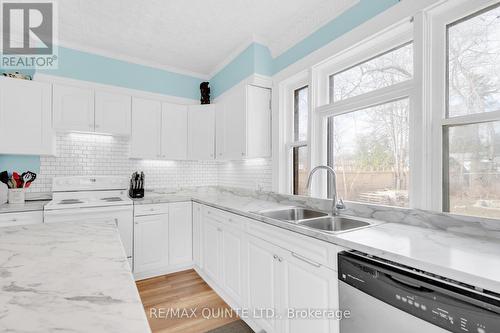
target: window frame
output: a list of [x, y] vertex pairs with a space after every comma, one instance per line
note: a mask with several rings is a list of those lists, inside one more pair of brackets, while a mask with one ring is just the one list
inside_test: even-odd
[[[419, 93], [417, 87], [420, 77], [416, 74], [418, 70], [416, 59], [418, 44], [413, 35], [413, 24], [406, 21], [396, 28], [372, 40], [368, 43], [356, 47], [347, 52], [340, 57], [322, 64], [313, 69], [319, 85], [318, 94], [316, 98], [319, 106], [315, 108], [313, 116], [317, 125], [316, 140], [322, 143], [316, 147], [317, 160], [312, 161], [313, 165], [330, 164], [328, 150], [328, 126], [329, 118], [344, 114], [403, 99], [408, 99], [410, 107], [409, 159], [410, 163], [409, 186], [409, 207], [419, 206], [422, 195], [418, 187], [411, 185], [417, 183], [416, 179], [420, 176], [418, 167], [414, 168], [414, 164], [422, 153], [419, 149], [415, 149], [414, 143], [417, 137], [421, 137], [422, 120], [421, 113], [412, 111], [419, 107], [415, 102]], [[413, 42], [414, 54], [414, 75], [412, 79], [341, 100], [330, 103], [330, 76], [344, 71], [382, 55], [409, 44]], [[331, 191], [328, 187], [328, 183], [325, 176], [322, 180], [313, 184], [312, 194], [323, 197], [331, 197]]]
[[[294, 148], [308, 147], [307, 167], [309, 168], [310, 164], [310, 133], [311, 109], [311, 87], [308, 73], [304, 72], [292, 78], [283, 84], [280, 91], [285, 97], [284, 104], [284, 118], [285, 128], [283, 142], [284, 140], [284, 162], [285, 176], [282, 180], [282, 187], [285, 193], [294, 194]], [[294, 134], [295, 125], [294, 121], [295, 117], [295, 91], [305, 88], [308, 87], [308, 123], [307, 140], [302, 140], [296, 141]]]
[[474, 3], [462, 1], [458, 3], [443, 5], [430, 13], [428, 23], [430, 27], [429, 39], [430, 51], [430, 63], [432, 70], [427, 88], [432, 106], [432, 124], [431, 128], [433, 145], [431, 160], [432, 167], [431, 174], [432, 182], [430, 196], [432, 201], [428, 209], [449, 213], [449, 197], [448, 192], [449, 188], [448, 177], [448, 148], [448, 129], [452, 127], [491, 122], [500, 120], [500, 111], [486, 112], [460, 116], [448, 117], [448, 26], [464, 21], [499, 4], [498, 0], [483, 0]]

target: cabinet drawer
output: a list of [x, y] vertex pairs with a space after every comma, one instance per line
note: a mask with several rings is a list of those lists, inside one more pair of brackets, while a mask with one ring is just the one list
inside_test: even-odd
[[152, 204], [138, 205], [134, 206], [134, 216], [143, 216], [161, 214], [167, 214], [169, 211], [169, 204], [167, 203], [162, 203], [160, 204]]
[[207, 206], [204, 206], [203, 212], [203, 216], [211, 218], [223, 224], [228, 226], [243, 229], [244, 218], [236, 214], [231, 213], [223, 210]]
[[307, 236], [290, 231], [253, 220], [248, 220], [247, 227], [248, 233], [278, 246], [290, 252], [293, 256], [309, 262], [326, 266], [336, 271], [337, 269], [337, 253], [346, 249], [345, 248]]
[[0, 214], [0, 227], [23, 225], [43, 223], [43, 211], [31, 211], [33, 212], [10, 213], [6, 213]]

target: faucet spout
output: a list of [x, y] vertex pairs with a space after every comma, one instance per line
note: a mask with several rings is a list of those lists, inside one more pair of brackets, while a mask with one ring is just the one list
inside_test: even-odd
[[344, 203], [342, 199], [338, 200], [336, 181], [336, 174], [333, 168], [329, 166], [324, 165], [320, 165], [312, 169], [309, 174], [306, 187], [310, 192], [310, 187], [313, 175], [319, 170], [325, 170], [329, 173], [330, 177], [330, 184], [332, 191], [332, 202], [333, 200], [332, 209], [332, 215], [337, 217], [340, 209], [345, 209]]

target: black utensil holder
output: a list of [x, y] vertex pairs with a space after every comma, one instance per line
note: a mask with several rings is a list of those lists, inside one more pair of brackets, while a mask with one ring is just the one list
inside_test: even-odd
[[129, 189], [129, 196], [132, 198], [143, 198], [144, 196], [144, 190], [143, 188], [141, 189]]

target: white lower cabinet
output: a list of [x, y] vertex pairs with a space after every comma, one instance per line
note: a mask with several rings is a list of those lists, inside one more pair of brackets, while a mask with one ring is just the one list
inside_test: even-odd
[[203, 256], [204, 270], [210, 279], [219, 284], [220, 284], [221, 280], [221, 259], [220, 255], [221, 249], [221, 230], [220, 222], [207, 215], [203, 215], [204, 219], [203, 224], [204, 232], [203, 239], [204, 247]]
[[168, 240], [169, 256], [169, 265], [176, 265], [192, 262], [192, 213], [191, 202], [178, 202], [169, 204], [169, 236]]
[[168, 226], [169, 214], [159, 214], [157, 215], [139, 216], [134, 218], [134, 272], [137, 273], [151, 271], [167, 266], [168, 266]]
[[193, 256], [193, 261], [195, 265], [199, 267], [203, 267], [202, 256], [202, 244], [203, 244], [202, 240], [201, 217], [202, 219], [201, 213], [201, 209], [202, 209], [201, 205], [197, 203], [193, 203], [192, 206], [193, 231], [193, 242], [192, 246]]
[[191, 202], [184, 202], [143, 205], [137, 205], [134, 209], [134, 274], [137, 279], [150, 277], [165, 274], [186, 268], [192, 266], [192, 238], [193, 234], [192, 225], [192, 213]]
[[[339, 333], [338, 322], [328, 316], [338, 309], [338, 288], [334, 257], [342, 248], [274, 227], [207, 206], [203, 206], [200, 222], [203, 246], [203, 268], [198, 267], [218, 291], [222, 291], [221, 295], [230, 305], [248, 309], [250, 317], [244, 319], [256, 330], [262, 329], [269, 333], [297, 333], [302, 332]], [[308, 310], [322, 310], [322, 314], [318, 318], [304, 317]]]
[[293, 333], [312, 332], [322, 333], [339, 332], [339, 321], [328, 319], [328, 313], [322, 314], [323, 318], [310, 318], [301, 319], [296, 315], [301, 314], [297, 310], [311, 309], [315, 310], [334, 311], [338, 309], [338, 280], [336, 272], [319, 264], [315, 263], [292, 252], [286, 251], [285, 255], [278, 261], [280, 266], [280, 285], [282, 289], [281, 305], [280, 307], [282, 311], [287, 312], [286, 318], [283, 322], [284, 326], [279, 332]]
[[270, 333], [279, 331], [279, 324], [272, 312], [279, 311], [280, 287], [281, 281], [279, 280], [280, 272], [279, 273], [280, 266], [276, 263], [281, 252], [280, 248], [269, 243], [249, 235], [248, 244], [248, 282], [247, 286], [248, 290], [247, 306], [255, 321], [261, 328]]

